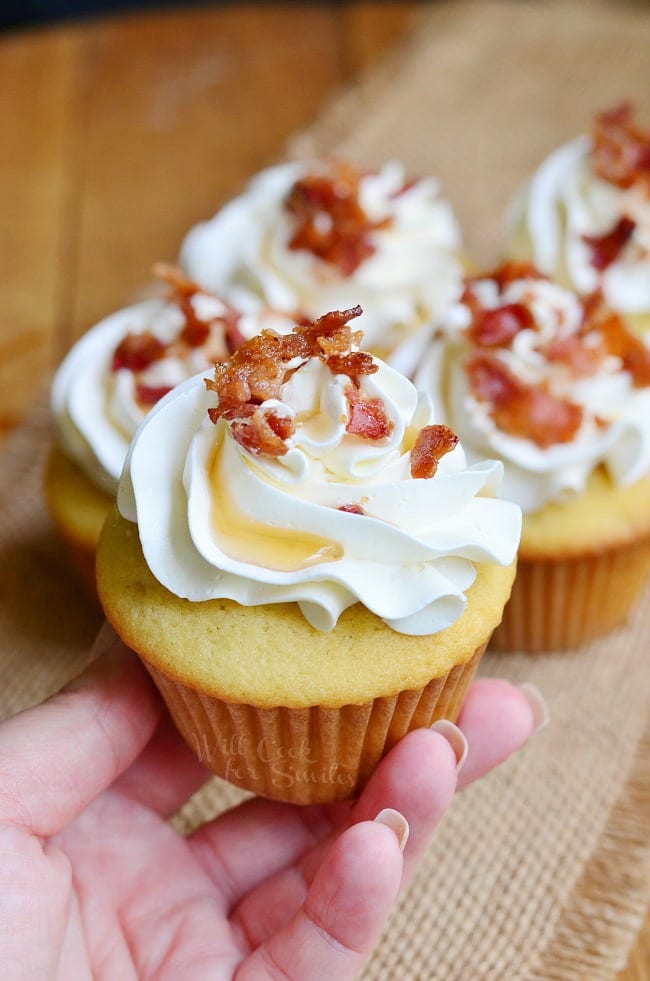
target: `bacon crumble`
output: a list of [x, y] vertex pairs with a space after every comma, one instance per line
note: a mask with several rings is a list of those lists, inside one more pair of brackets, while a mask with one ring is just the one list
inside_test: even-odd
[[558, 443], [570, 442], [575, 436], [582, 422], [583, 412], [581, 407], [567, 400], [557, 398], [542, 388], [521, 383], [495, 355], [487, 353], [473, 355], [465, 365], [472, 393], [478, 400], [491, 403], [491, 414], [498, 428], [511, 435], [531, 440], [543, 449]]
[[440, 459], [455, 448], [459, 441], [455, 433], [445, 425], [430, 425], [424, 427], [419, 431], [411, 451], [410, 464], [410, 470], [412, 478], [432, 478], [436, 473]]
[[361, 315], [362, 309], [358, 306], [348, 310], [330, 312], [312, 323], [296, 326], [291, 334], [281, 335], [266, 329], [248, 341], [232, 355], [228, 362], [216, 365], [213, 379], [206, 380], [206, 387], [218, 396], [218, 405], [208, 410], [209, 417], [214, 424], [222, 417], [230, 423], [234, 438], [252, 453], [273, 456], [283, 456], [288, 450], [287, 441], [295, 431], [294, 420], [259, 408], [266, 400], [279, 398], [282, 386], [295, 368], [290, 362], [298, 359], [304, 362], [313, 357], [318, 357], [332, 373], [346, 375], [351, 381], [345, 393], [351, 410], [347, 430], [369, 439], [378, 439], [392, 432], [392, 424], [386, 417], [381, 400], [364, 397], [358, 390], [360, 377], [376, 373], [378, 367], [371, 356], [364, 352], [352, 350], [360, 341], [361, 333], [352, 329], [347, 322]]
[[363, 516], [367, 515], [362, 506], [356, 503], [349, 503], [340, 506], [336, 509], [342, 512]]
[[499, 266], [486, 274], [475, 278], [494, 280], [497, 284], [499, 289], [499, 293], [504, 293], [508, 286], [521, 279], [548, 280], [548, 277], [543, 273], [532, 263], [527, 261], [507, 260]]
[[387, 437], [392, 433], [394, 426], [393, 422], [387, 418], [383, 401], [379, 398], [366, 397], [351, 385], [346, 388], [345, 393], [349, 407], [349, 418], [345, 428], [348, 433], [367, 439], [376, 440]]
[[338, 268], [343, 276], [349, 276], [376, 251], [371, 234], [388, 226], [391, 220], [372, 221], [362, 207], [359, 199], [361, 174], [350, 165], [334, 161], [329, 174], [308, 174], [296, 181], [285, 200], [285, 207], [295, 220], [295, 229], [289, 243], [289, 249], [309, 251], [323, 261]]
[[176, 267], [161, 262], [154, 265], [154, 275], [168, 285], [167, 301], [177, 305], [184, 318], [183, 326], [175, 338], [165, 343], [148, 330], [127, 333], [114, 350], [110, 369], [114, 373], [124, 369], [131, 371], [135, 376], [135, 394], [137, 402], [144, 408], [150, 408], [172, 389], [168, 386], [152, 386], [143, 382], [139, 376], [155, 362], [168, 356], [183, 357], [191, 349], [205, 345], [211, 337], [213, 326], [218, 326], [223, 334], [216, 336], [215, 351], [215, 360], [227, 357], [245, 341], [238, 328], [239, 314], [222, 299], [218, 298], [224, 309], [224, 314], [209, 321], [200, 320], [191, 301], [196, 294], [205, 292], [199, 285], [184, 276]]
[[595, 173], [604, 180], [625, 190], [638, 182], [643, 182], [650, 186], [650, 131], [643, 128], [634, 121], [634, 104], [626, 101], [596, 116], [593, 131], [592, 161]]
[[[544, 384], [537, 385], [525, 384], [516, 378], [494, 349], [508, 348], [520, 329], [535, 327], [533, 314], [525, 303], [507, 303], [493, 309], [483, 309], [472, 287], [473, 283], [485, 279], [494, 279], [501, 295], [509, 285], [521, 278], [544, 278], [531, 265], [523, 263], [507, 263], [494, 272], [468, 280], [461, 300], [470, 310], [472, 321], [465, 333], [474, 351], [464, 364], [471, 392], [477, 400], [488, 403], [490, 415], [502, 431], [521, 438], [529, 439], [542, 448], [571, 441], [582, 424], [584, 413], [582, 408], [570, 400], [553, 395]], [[619, 358], [623, 371], [629, 372], [634, 387], [650, 386], [650, 347], [629, 331], [621, 317], [607, 308], [600, 290], [582, 298], [582, 320], [577, 332], [563, 335], [561, 331], [538, 350], [549, 362], [561, 365], [576, 379], [596, 374], [608, 356]], [[603, 420], [595, 419], [596, 425], [604, 425]]]
[[474, 284], [484, 280], [494, 281], [497, 285], [499, 294], [503, 295], [508, 287], [514, 282], [521, 279], [547, 279], [531, 263], [508, 261], [489, 273], [476, 277], [470, 277], [466, 279], [461, 301], [470, 311], [472, 320], [467, 330], [467, 336], [473, 344], [483, 347], [497, 347], [506, 346], [522, 330], [536, 327], [532, 313], [524, 303], [504, 303], [494, 308], [483, 308], [474, 289]]
[[594, 375], [600, 368], [607, 353], [600, 339], [594, 334], [593, 339], [596, 343], [588, 346], [585, 342], [585, 337], [578, 335], [554, 338], [544, 348], [543, 353], [549, 362], [554, 362], [565, 365], [575, 377], [588, 377]]
[[598, 330], [608, 354], [620, 358], [623, 370], [629, 372], [634, 387], [643, 387], [650, 386], [650, 349], [643, 340], [630, 332], [620, 316], [611, 312], [606, 312], [597, 325]]
[[166, 350], [166, 345], [150, 332], [146, 330], [140, 333], [129, 333], [123, 338], [114, 351], [110, 370], [114, 372], [124, 369], [137, 373], [146, 370], [150, 365], [165, 356]]
[[600, 272], [604, 271], [617, 260], [634, 233], [637, 224], [626, 216], [622, 216], [610, 231], [600, 236], [583, 235], [582, 240], [591, 252], [591, 265]]
[[172, 390], [170, 386], [148, 386], [138, 382], [136, 385], [136, 399], [139, 404], [143, 406], [153, 406]]
[[531, 311], [522, 303], [509, 303], [493, 309], [479, 309], [475, 314], [468, 333], [472, 342], [483, 347], [496, 347], [506, 345], [522, 330], [534, 327], [535, 323]]

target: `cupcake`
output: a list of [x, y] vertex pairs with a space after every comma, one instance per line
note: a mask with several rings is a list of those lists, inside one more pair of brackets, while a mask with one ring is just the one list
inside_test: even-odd
[[402, 163], [388, 162], [378, 172], [360, 171], [348, 164], [333, 161], [286, 163], [261, 172], [249, 184], [244, 193], [229, 203], [211, 220], [194, 227], [183, 242], [180, 261], [193, 279], [239, 303], [241, 295], [262, 298], [274, 308], [292, 313], [299, 310], [314, 319], [325, 310], [361, 304], [364, 310], [360, 324], [367, 348], [383, 355], [458, 295], [463, 272], [459, 256], [461, 234], [450, 204], [441, 196], [438, 183], [432, 178], [408, 179]]
[[[532, 267], [510, 263], [495, 272], [467, 280], [464, 295], [437, 327], [419, 339], [419, 364], [414, 384], [432, 394], [442, 421], [457, 431], [470, 461], [490, 455], [504, 462], [504, 478], [499, 494], [521, 505], [524, 516], [517, 577], [511, 600], [493, 642], [502, 648], [533, 651], [572, 648], [612, 628], [625, 619], [650, 570], [650, 347], [628, 330], [619, 316], [606, 309], [599, 294], [585, 299], [544, 277]], [[399, 352], [395, 361], [412, 361], [413, 350]]]
[[358, 348], [360, 337], [347, 323], [362, 312], [360, 308], [332, 313], [285, 336], [266, 330], [243, 346], [210, 377], [200, 375], [179, 386], [156, 406], [135, 435], [119, 486], [118, 507], [106, 523], [98, 550], [96, 583], [106, 615], [119, 635], [141, 656], [186, 741], [217, 774], [258, 794], [299, 804], [355, 797], [380, 759], [409, 729], [457, 717], [467, 686], [510, 593], [520, 529], [520, 508], [493, 496], [503, 468], [498, 462], [469, 465], [453, 431], [433, 421], [431, 401], [398, 373]]
[[50, 514], [86, 584], [94, 591], [94, 568], [95, 552], [101, 528], [115, 500], [118, 481], [131, 438], [150, 408], [175, 385], [227, 356], [249, 335], [266, 324], [288, 329], [287, 320], [268, 313], [240, 315], [229, 303], [204, 291], [171, 268], [160, 264], [155, 270], [168, 287], [167, 297], [148, 300], [114, 313], [89, 330], [70, 351], [55, 376], [51, 397], [57, 437], [46, 468], [45, 487]]
[[524, 193], [513, 208], [510, 253], [513, 258], [531, 260], [538, 268], [579, 293], [588, 294], [600, 289], [608, 306], [623, 316], [631, 329], [642, 332], [650, 330], [650, 130], [644, 130], [634, 122], [631, 104], [623, 104], [596, 117], [591, 137], [582, 136], [557, 149], [538, 169]]

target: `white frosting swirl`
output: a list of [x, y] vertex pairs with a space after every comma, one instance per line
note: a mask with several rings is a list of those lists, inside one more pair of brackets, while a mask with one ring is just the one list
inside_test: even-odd
[[[136, 380], [133, 372], [123, 369], [113, 372], [111, 366], [115, 349], [127, 334], [148, 331], [164, 343], [172, 342], [185, 323], [184, 316], [176, 303], [160, 299], [153, 299], [120, 310], [95, 325], [74, 345], [58, 369], [53, 384], [51, 400], [59, 441], [63, 449], [98, 487], [114, 496], [131, 439], [147, 413], [136, 398]], [[153, 388], [172, 387], [212, 365], [210, 343], [204, 347], [190, 348], [183, 357], [168, 356], [156, 361], [137, 376], [140, 382]], [[292, 325], [288, 318], [251, 310], [239, 320], [238, 329], [247, 338], [264, 327], [271, 327], [282, 332], [290, 330]], [[206, 322], [225, 315], [228, 309], [218, 298], [198, 292], [191, 300], [197, 318]]]
[[[534, 175], [527, 189], [523, 203], [523, 218], [532, 248], [533, 261], [540, 270], [551, 275], [565, 276], [578, 292], [589, 293], [600, 287], [609, 306], [618, 311], [629, 314], [650, 312], [650, 196], [640, 183], [624, 190], [594, 174], [591, 157], [592, 141], [586, 137], [579, 137], [552, 153]], [[609, 233], [624, 215], [636, 223], [630, 240], [613, 263], [602, 272], [592, 265], [592, 251], [582, 236], [599, 237]]]
[[298, 309], [314, 319], [327, 310], [344, 309], [360, 303], [365, 312], [359, 322], [367, 348], [392, 349], [403, 337], [458, 296], [463, 271], [457, 255], [462, 237], [450, 204], [441, 197], [437, 180], [424, 178], [404, 189], [406, 178], [403, 165], [391, 161], [377, 173], [361, 176], [359, 197], [362, 208], [373, 222], [391, 219], [387, 228], [374, 231], [370, 237], [375, 250], [349, 277], [306, 250], [291, 250], [288, 245], [293, 233], [293, 220], [283, 203], [298, 178], [323, 170], [323, 164], [289, 163], [263, 171], [250, 182], [245, 192], [225, 206], [214, 218], [193, 228], [185, 239], [180, 256], [181, 264], [196, 281], [229, 297], [238, 305], [242, 293], [262, 297], [271, 307], [295, 313]]
[[[476, 562], [510, 564], [516, 553], [520, 531], [520, 509], [493, 496], [501, 474], [501, 464], [486, 461], [468, 469], [461, 445], [443, 457], [433, 479], [412, 479], [408, 445], [415, 432], [431, 421], [431, 403], [403, 377], [382, 363], [376, 373], [362, 378], [361, 391], [369, 397], [380, 397], [393, 427], [390, 435], [375, 441], [348, 433], [347, 376], [333, 375], [316, 357], [302, 363], [280, 390], [280, 399], [263, 404], [295, 419], [296, 428], [286, 455], [274, 458], [254, 455], [236, 442], [223, 418], [214, 426], [206, 415], [217, 396], [206, 391], [201, 375], [176, 388], [153, 409], [133, 441], [119, 489], [118, 506], [123, 516], [137, 523], [145, 559], [154, 576], [175, 595], [195, 601], [226, 597], [245, 605], [297, 601], [306, 619], [318, 630], [331, 630], [342, 611], [359, 600], [396, 631], [414, 635], [435, 633], [455, 621], [465, 607], [465, 593], [474, 580]], [[364, 515], [337, 510], [352, 503], [363, 506]]]
[[[504, 462], [504, 480], [499, 494], [518, 503], [527, 514], [552, 501], [561, 501], [584, 491], [589, 474], [603, 464], [614, 482], [624, 487], [643, 477], [650, 469], [650, 387], [637, 388], [617, 357], [607, 356], [593, 375], [577, 378], [565, 364], [548, 360], [542, 350], [551, 340], [575, 336], [582, 326], [583, 306], [575, 294], [544, 279], [519, 279], [510, 285], [500, 294], [495, 280], [475, 281], [472, 289], [484, 310], [521, 302], [533, 313], [534, 327], [521, 330], [509, 345], [492, 351], [516, 379], [528, 385], [541, 385], [552, 395], [582, 407], [583, 420], [573, 440], [544, 448], [529, 440], [500, 431], [491, 415], [491, 404], [478, 400], [472, 392], [463, 365], [473, 350], [464, 332], [471, 322], [470, 310], [463, 302], [452, 307], [436, 332], [433, 328], [419, 339], [420, 351], [428, 340], [428, 349], [415, 375], [415, 384], [432, 395], [442, 419], [459, 434], [470, 460], [493, 455]], [[412, 361], [411, 352], [397, 352], [395, 361]]]

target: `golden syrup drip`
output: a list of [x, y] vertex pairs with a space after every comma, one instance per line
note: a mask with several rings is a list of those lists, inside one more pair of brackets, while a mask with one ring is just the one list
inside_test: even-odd
[[212, 494], [211, 527], [219, 548], [234, 560], [281, 572], [299, 571], [314, 565], [337, 560], [343, 557], [343, 548], [339, 543], [305, 532], [271, 526], [255, 520], [239, 511], [233, 504], [228, 495], [223, 493], [222, 466], [222, 439], [216, 446], [208, 465]]

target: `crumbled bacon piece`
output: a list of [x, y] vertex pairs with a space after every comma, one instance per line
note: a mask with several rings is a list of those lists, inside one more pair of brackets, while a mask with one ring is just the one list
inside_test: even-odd
[[375, 373], [379, 369], [371, 355], [365, 352], [357, 351], [344, 355], [335, 355], [327, 358], [327, 364], [333, 374], [343, 374], [355, 380], [364, 375]]
[[445, 425], [429, 425], [421, 429], [417, 436], [411, 451], [410, 470], [412, 478], [430, 478], [435, 475], [440, 459], [446, 454], [454, 449], [458, 443], [458, 438], [454, 432]]
[[315, 356], [327, 363], [331, 360], [324, 352], [322, 342], [326, 339], [339, 345], [335, 338], [343, 338], [346, 342], [348, 351], [356, 336], [346, 322], [362, 314], [359, 306], [346, 311], [336, 311], [326, 314], [313, 323], [296, 326], [291, 334], [280, 335], [271, 330], [265, 330], [248, 341], [232, 355], [227, 362], [216, 365], [214, 379], [206, 381], [208, 389], [217, 392], [219, 403], [213, 421], [223, 416], [228, 419], [236, 418], [247, 403], [257, 405], [269, 398], [277, 398], [285, 378], [288, 363], [295, 359], [307, 360]]
[[491, 414], [498, 428], [511, 435], [531, 440], [542, 449], [558, 443], [571, 442], [582, 423], [583, 411], [581, 407], [566, 400], [556, 398], [541, 388], [524, 384], [517, 380], [499, 359], [490, 354], [477, 354], [466, 363], [465, 369], [468, 375], [471, 391], [477, 399], [491, 403]]
[[[297, 359], [303, 363], [317, 356], [333, 374], [347, 374], [355, 383], [358, 376], [374, 372], [378, 369], [371, 356], [351, 349], [360, 339], [360, 332], [353, 332], [347, 321], [362, 315], [358, 306], [349, 310], [330, 312], [312, 323], [296, 326], [291, 334], [281, 335], [266, 329], [248, 341], [232, 355], [228, 361], [215, 366], [214, 378], [205, 381], [207, 389], [218, 394], [218, 405], [208, 410], [209, 418], [216, 423], [221, 417], [230, 422], [235, 438], [253, 452], [281, 456], [276, 439], [285, 440], [293, 433], [293, 422], [283, 417], [259, 413], [258, 408], [265, 400], [279, 397], [282, 385], [299, 366], [290, 364]], [[346, 392], [351, 407], [348, 431], [374, 439], [389, 435], [393, 424], [386, 418], [382, 400], [364, 398], [351, 384]]]
[[477, 308], [474, 313], [472, 323], [468, 330], [469, 338], [473, 343], [483, 347], [494, 347], [506, 345], [522, 330], [534, 327], [535, 322], [532, 314], [528, 307], [521, 303], [511, 303], [491, 309]]
[[505, 262], [491, 272], [476, 278], [482, 280], [488, 279], [496, 282], [500, 293], [505, 292], [506, 288], [513, 283], [519, 280], [526, 279], [534, 279], [539, 280], [548, 278], [545, 274], [541, 273], [532, 263], [525, 261], [518, 261], [513, 260]]
[[591, 251], [591, 263], [594, 268], [601, 272], [605, 270], [618, 259], [622, 251], [632, 236], [636, 227], [636, 223], [627, 217], [623, 215], [610, 231], [600, 236], [593, 236], [583, 235], [582, 240]]
[[325, 262], [338, 268], [343, 276], [350, 276], [362, 262], [376, 251], [370, 235], [375, 231], [387, 227], [389, 220], [372, 221], [364, 211], [359, 200], [359, 186], [361, 175], [354, 167], [340, 163], [333, 163], [330, 174], [309, 174], [296, 181], [286, 198], [285, 207], [297, 222], [288, 247], [293, 250], [307, 250]]
[[350, 503], [339, 506], [337, 510], [347, 513], [363, 516], [365, 516], [366, 513], [362, 506], [356, 503]]
[[587, 377], [596, 373], [601, 366], [606, 353], [602, 344], [586, 345], [584, 336], [578, 335], [570, 335], [565, 337], [557, 337], [550, 341], [543, 352], [549, 362], [556, 362], [566, 365], [576, 377]]
[[362, 338], [362, 331], [352, 331], [349, 335], [345, 332], [341, 331], [337, 331], [330, 336], [324, 335], [317, 338], [318, 344], [323, 354], [328, 357], [339, 356], [345, 355], [349, 352], [351, 345], [359, 346]]
[[112, 361], [112, 371], [116, 372], [122, 369], [126, 369], [135, 372], [141, 372], [165, 355], [167, 346], [148, 330], [138, 333], [129, 333], [124, 337], [115, 350]]
[[604, 304], [604, 299], [601, 288], [597, 288], [594, 292], [581, 297], [583, 310], [581, 331], [583, 333], [590, 329], [596, 318], [601, 314]]
[[395, 424], [387, 418], [384, 404], [381, 399], [364, 396], [354, 386], [349, 386], [345, 392], [349, 407], [349, 418], [345, 428], [348, 433], [367, 439], [376, 440], [387, 437], [392, 433]]
[[192, 304], [189, 301], [183, 305], [183, 312], [185, 316], [185, 325], [182, 330], [179, 338], [190, 347], [199, 347], [205, 344], [211, 332], [210, 326], [207, 322], [199, 320], [195, 314]]
[[628, 188], [639, 181], [650, 183], [650, 131], [644, 129], [634, 122], [634, 105], [630, 102], [624, 102], [610, 110], [602, 113], [596, 117], [593, 130], [592, 160], [595, 173], [603, 179], [623, 189]]
[[[210, 333], [210, 324], [198, 319], [191, 301], [196, 294], [205, 292], [196, 282], [186, 277], [176, 266], [159, 262], [154, 265], [154, 274], [170, 287], [169, 299], [178, 304], [185, 318], [185, 324], [180, 336], [181, 340], [191, 347], [202, 346], [207, 340]], [[246, 340], [237, 327], [241, 316], [220, 296], [220, 301], [226, 313], [214, 320], [222, 325], [228, 354], [237, 349]]]
[[244, 418], [236, 419], [231, 422], [231, 429], [234, 439], [253, 454], [277, 457], [284, 455], [288, 452], [288, 446], [286, 441], [294, 432], [294, 424], [291, 418], [279, 415], [272, 411], [264, 411], [258, 407], [255, 411]]
[[505, 346], [522, 330], [535, 327], [535, 321], [531, 310], [523, 302], [505, 303], [493, 308], [483, 308], [474, 288], [476, 283], [486, 280], [495, 281], [501, 296], [511, 284], [522, 279], [546, 279], [531, 263], [510, 261], [503, 264], [492, 272], [466, 279], [461, 301], [470, 310], [472, 321], [467, 331], [468, 336], [471, 342], [482, 347], [492, 347]]
[[149, 386], [138, 382], [135, 389], [136, 399], [138, 403], [143, 406], [153, 406], [171, 390], [171, 386]]
[[177, 305], [183, 315], [184, 323], [177, 337], [165, 343], [148, 330], [127, 334], [116, 348], [112, 360], [112, 372], [127, 369], [135, 375], [135, 395], [141, 406], [152, 406], [170, 390], [169, 386], [147, 385], [139, 376], [153, 363], [167, 356], [182, 357], [188, 349], [206, 345], [211, 337], [213, 324], [217, 323], [222, 327], [223, 335], [215, 334], [206, 351], [206, 356], [215, 359], [227, 355], [241, 345], [244, 339], [237, 327], [239, 316], [229, 305], [222, 301], [225, 311], [224, 315], [210, 322], [203, 321], [196, 314], [192, 301], [195, 294], [203, 292], [197, 284], [187, 278], [175, 267], [160, 262], [154, 266], [154, 274], [170, 286], [169, 300]]
[[650, 349], [643, 340], [630, 332], [625, 325], [621, 317], [613, 313], [609, 313], [597, 323], [596, 328], [600, 334], [608, 354], [615, 356], [621, 359], [623, 369], [630, 373], [634, 387], [641, 387], [650, 386]]

